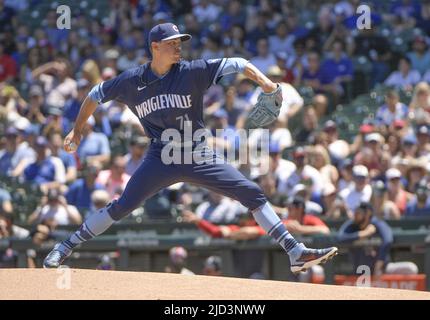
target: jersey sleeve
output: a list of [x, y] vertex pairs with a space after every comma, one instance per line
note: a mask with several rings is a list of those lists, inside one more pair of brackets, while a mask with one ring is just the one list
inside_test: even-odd
[[112, 100], [116, 100], [120, 102], [126, 102], [125, 99], [124, 94], [130, 74], [127, 70], [122, 73], [114, 78], [100, 83], [94, 86], [91, 90], [88, 95], [91, 99], [100, 103], [105, 103]]
[[223, 58], [221, 59], [197, 60], [193, 61], [192, 68], [197, 78], [200, 89], [205, 89], [209, 88], [212, 84], [216, 84], [223, 76], [228, 74], [235, 73], [243, 72], [244, 68], [248, 61], [242, 58]]

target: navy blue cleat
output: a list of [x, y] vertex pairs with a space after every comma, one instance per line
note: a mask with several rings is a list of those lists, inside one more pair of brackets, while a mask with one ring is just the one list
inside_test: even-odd
[[57, 243], [52, 250], [46, 257], [44, 260], [43, 265], [44, 268], [58, 268], [61, 266], [65, 259], [71, 255], [72, 251], [61, 244], [63, 243]]
[[334, 247], [319, 249], [314, 249], [306, 248], [303, 244], [299, 244], [300, 248], [302, 249], [300, 255], [296, 258], [290, 258], [291, 264], [291, 271], [295, 274], [306, 271], [314, 265], [323, 264], [338, 254], [338, 248]]

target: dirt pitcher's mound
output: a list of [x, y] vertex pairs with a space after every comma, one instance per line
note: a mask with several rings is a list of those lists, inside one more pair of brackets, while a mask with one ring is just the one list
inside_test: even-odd
[[404, 290], [370, 288], [362, 288], [343, 286], [304, 284], [278, 281], [254, 280], [223, 277], [194, 276], [173, 274], [138, 272], [101, 271], [93, 270], [71, 269], [48, 270], [42, 269], [0, 269], [0, 300], [7, 299], [139, 299], [150, 300], [155, 299], [214, 300], [218, 299], [229, 300], [265, 299], [272, 300], [303, 299], [421, 299], [430, 300], [430, 292], [424, 292]]

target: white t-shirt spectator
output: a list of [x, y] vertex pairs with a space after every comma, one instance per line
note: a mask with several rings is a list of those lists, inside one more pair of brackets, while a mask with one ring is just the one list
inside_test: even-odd
[[45, 205], [41, 210], [40, 213], [39, 218], [39, 222], [44, 222], [44, 221], [53, 219], [58, 225], [68, 225], [71, 223], [69, 214], [70, 215], [77, 216], [80, 216], [80, 214], [76, 207], [72, 205], [67, 205], [67, 206], [69, 213], [67, 211], [65, 207], [60, 205], [56, 206]]
[[403, 88], [407, 86], [413, 86], [419, 82], [420, 82], [421, 78], [421, 77], [420, 73], [416, 70], [410, 70], [410, 72], [405, 76], [404, 77], [400, 71], [395, 71], [391, 73], [385, 81], [384, 83], [389, 86], [393, 86], [397, 88]]
[[40, 75], [40, 79], [44, 84], [44, 90], [47, 94], [46, 100], [46, 104], [62, 109], [66, 101], [70, 97], [77, 97], [77, 84], [76, 80], [70, 78], [66, 78], [63, 82], [59, 83], [57, 82], [55, 77], [45, 74]]
[[344, 201], [346, 206], [349, 210], [354, 211], [360, 204], [360, 202], [369, 202], [371, 198], [372, 194], [372, 189], [370, 185], [366, 185], [362, 191], [360, 192], [355, 189], [355, 186], [351, 187], [345, 189], [340, 192], [340, 196]]
[[295, 185], [299, 184], [304, 177], [312, 179], [312, 192], [318, 194], [322, 193], [323, 181], [322, 177], [319, 171], [315, 168], [309, 165], [305, 165], [300, 175], [296, 169], [288, 178], [285, 183], [279, 183], [278, 192], [282, 193], [286, 192], [290, 197], [292, 194], [292, 192]]
[[395, 113], [391, 112], [387, 105], [385, 104], [378, 108], [376, 115], [376, 119], [377, 125], [391, 125], [395, 120], [399, 120], [406, 119], [406, 118], [408, 114], [408, 107], [404, 104], [400, 102], [398, 102], [395, 107]]

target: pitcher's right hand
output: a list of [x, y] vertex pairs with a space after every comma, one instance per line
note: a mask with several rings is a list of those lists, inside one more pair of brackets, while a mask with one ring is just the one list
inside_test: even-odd
[[69, 153], [75, 153], [80, 143], [82, 136], [83, 135], [75, 133], [74, 129], [72, 129], [69, 134], [65, 137], [64, 142], [64, 150]]

